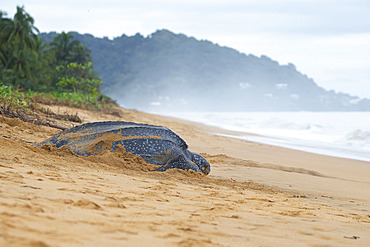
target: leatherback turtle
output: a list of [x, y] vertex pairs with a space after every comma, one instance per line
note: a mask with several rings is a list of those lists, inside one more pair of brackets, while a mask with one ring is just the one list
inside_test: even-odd
[[166, 127], [131, 122], [117, 121], [109, 121], [107, 122], [96, 122], [80, 125], [63, 131], [36, 145], [41, 146], [47, 144], [54, 145], [58, 148], [66, 145], [76, 154], [86, 156], [93, 155], [103, 150], [108, 149], [115, 151], [120, 143], [124, 147], [126, 151], [142, 157], [146, 162], [161, 166], [156, 170], [163, 171], [168, 169], [175, 168], [186, 170], [193, 170], [197, 172], [202, 172], [207, 175], [210, 171], [210, 164], [205, 158], [198, 154], [189, 151], [187, 143], [175, 133]]

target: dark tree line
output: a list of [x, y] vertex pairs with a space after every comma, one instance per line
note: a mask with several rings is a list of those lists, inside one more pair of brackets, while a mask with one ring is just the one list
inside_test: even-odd
[[55, 36], [51, 42], [47, 43], [41, 39], [39, 31], [34, 24], [34, 19], [25, 11], [24, 7], [17, 7], [17, 11], [13, 18], [8, 18], [5, 12], [0, 11], [0, 83], [21, 88], [25, 90], [42, 91], [76, 92], [76, 90], [83, 93], [96, 95], [100, 90], [101, 81], [98, 74], [93, 70], [92, 63], [91, 51], [84, 45], [80, 42], [73, 39], [73, 34], [63, 32]]

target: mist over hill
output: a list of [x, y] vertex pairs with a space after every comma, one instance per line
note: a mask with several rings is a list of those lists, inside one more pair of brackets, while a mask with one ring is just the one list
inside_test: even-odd
[[[125, 107], [145, 110], [232, 111], [370, 111], [370, 100], [332, 91], [328, 91], [318, 86], [312, 79], [298, 71], [293, 64], [282, 65], [266, 56], [257, 57], [251, 54], [247, 55], [230, 48], [220, 46], [209, 41], [196, 39], [182, 34], [175, 34], [167, 30], [159, 30], [147, 37], [137, 34], [133, 36], [123, 35], [112, 40], [105, 38], [97, 38], [88, 34], [73, 33], [74, 37], [91, 50], [95, 69], [99, 73], [103, 83], [101, 87], [102, 91]], [[45, 41], [51, 41], [56, 32], [40, 34]]]

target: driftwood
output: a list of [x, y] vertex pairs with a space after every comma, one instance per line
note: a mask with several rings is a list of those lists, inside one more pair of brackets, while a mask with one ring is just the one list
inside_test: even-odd
[[71, 122], [82, 123], [82, 121], [80, 117], [79, 118], [78, 113], [74, 114], [70, 114], [66, 112], [63, 114], [55, 113], [48, 108], [41, 107], [41, 108], [37, 109], [42, 113], [43, 113], [48, 117], [50, 117], [54, 119], [61, 120], [69, 121]]
[[35, 113], [31, 114], [27, 113], [23, 111], [16, 111], [4, 109], [3, 107], [0, 107], [0, 111], [3, 116], [13, 118], [18, 118], [25, 122], [33, 123], [34, 124], [38, 125], [51, 127], [63, 130], [68, 129], [70, 128], [68, 127], [62, 126], [53, 122], [52, 120], [48, 119], [44, 120], [40, 119], [40, 116]]

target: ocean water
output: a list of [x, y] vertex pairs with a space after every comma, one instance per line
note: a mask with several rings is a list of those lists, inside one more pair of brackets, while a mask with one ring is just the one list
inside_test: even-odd
[[370, 161], [370, 112], [170, 112], [165, 114], [166, 115], [202, 123], [207, 125], [216, 126], [224, 129], [256, 134], [259, 136], [248, 135], [236, 136], [233, 137], [256, 142], [299, 150], [315, 153], [339, 157]]

